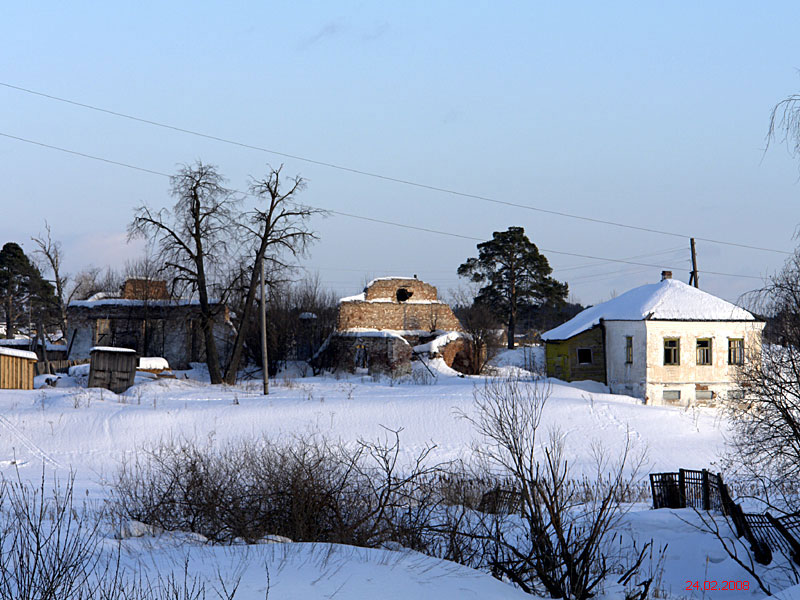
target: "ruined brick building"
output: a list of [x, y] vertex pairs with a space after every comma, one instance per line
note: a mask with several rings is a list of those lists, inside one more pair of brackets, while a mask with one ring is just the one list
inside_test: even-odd
[[[203, 362], [205, 358], [204, 336], [201, 329], [199, 304], [195, 300], [169, 298], [166, 282], [154, 280], [128, 279], [123, 286], [118, 297], [110, 297], [106, 294], [99, 294], [87, 300], [71, 302], [67, 309], [69, 328], [67, 336], [69, 359], [89, 359], [91, 347], [104, 346], [134, 349], [139, 356], [156, 356], [165, 358], [171, 367], [181, 369], [188, 368], [190, 362]], [[232, 340], [232, 333], [227, 308], [219, 303], [216, 307], [218, 314], [214, 328], [220, 354], [225, 357]]]
[[473, 362], [467, 336], [448, 304], [439, 300], [436, 288], [415, 278], [385, 277], [372, 280], [361, 294], [340, 299], [336, 331], [331, 335], [312, 361], [315, 367], [356, 372], [381, 372], [394, 375], [410, 372], [412, 359], [423, 356], [427, 358], [443, 358], [448, 366], [465, 373], [471, 373]]

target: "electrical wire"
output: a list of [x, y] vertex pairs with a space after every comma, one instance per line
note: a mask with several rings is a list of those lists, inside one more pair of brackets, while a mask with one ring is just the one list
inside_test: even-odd
[[792, 252], [734, 242], [726, 241], [634, 225], [538, 207], [460, 191], [451, 188], [441, 187], [346, 166], [238, 141], [108, 109], [98, 106], [65, 98], [0, 81], [0, 86], [10, 89], [121, 118], [231, 145], [355, 174], [390, 182], [470, 199], [543, 213], [582, 221], [651, 233], [689, 239], [693, 237], [699, 241], [787, 255]]
[[[0, 136], [18, 141], [109, 164], [168, 178], [172, 175], [152, 169], [145, 168], [119, 161], [109, 159], [9, 134], [1, 131]], [[311, 206], [310, 208], [324, 211], [328, 213], [370, 222], [383, 224], [406, 229], [480, 242], [486, 241], [477, 237], [435, 229], [400, 223], [392, 221], [329, 209], [322, 209]], [[678, 270], [674, 267], [626, 260], [609, 258], [545, 248], [538, 248], [542, 251], [553, 254], [601, 261], [643, 266], [654, 268]], [[757, 276], [708, 271], [704, 270], [702, 273], [731, 277], [763, 280]], [[252, 194], [231, 188], [231, 192], [253, 197], [257, 197]]]

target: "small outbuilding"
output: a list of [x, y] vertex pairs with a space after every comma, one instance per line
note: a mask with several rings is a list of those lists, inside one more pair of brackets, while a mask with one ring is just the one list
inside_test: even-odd
[[134, 349], [111, 347], [94, 347], [90, 350], [91, 360], [88, 387], [98, 387], [108, 389], [115, 393], [122, 393], [133, 385], [138, 361], [137, 355]]
[[34, 367], [38, 359], [36, 353], [28, 351], [9, 348], [4, 347], [0, 347], [0, 389], [23, 389], [32, 390], [34, 386]]

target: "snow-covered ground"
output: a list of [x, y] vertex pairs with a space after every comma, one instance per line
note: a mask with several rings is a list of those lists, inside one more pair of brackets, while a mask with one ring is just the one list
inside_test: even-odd
[[[100, 500], [108, 496], [106, 484], [123, 461], [164, 439], [187, 438], [214, 445], [242, 438], [290, 439], [311, 433], [346, 442], [380, 439], [388, 429], [399, 430], [404, 458], [415, 456], [426, 446], [436, 445], [431, 461], [470, 460], [472, 446], [481, 442], [465, 415], [473, 414], [474, 390], [484, 382], [483, 378], [458, 376], [435, 360], [436, 379], [421, 370], [401, 381], [361, 376], [303, 377], [296, 373], [272, 379], [269, 397], [261, 396], [261, 383], [253, 381], [234, 386], [209, 386], [201, 367], [168, 380], [145, 374], [123, 395], [86, 387], [86, 376], [80, 370], [33, 391], [0, 390], [0, 474], [38, 483], [44, 470], [63, 479], [72, 473], [78, 497]], [[179, 563], [183, 552], [192, 552], [200, 564], [236, 558], [246, 582], [238, 598], [264, 598], [264, 564], [270, 566], [272, 598], [327, 598], [341, 588], [336, 598], [525, 598], [509, 585], [458, 566], [409, 553], [304, 544], [275, 544], [224, 548], [174, 544], [169, 536], [125, 541], [131, 554], [148, 553], [157, 565], [168, 555]], [[615, 457], [630, 438], [636, 449], [648, 452], [643, 478], [651, 471], [671, 471], [680, 468], [716, 468], [724, 452], [727, 423], [717, 410], [643, 406], [638, 399], [606, 393], [602, 385], [590, 382], [569, 384], [550, 379], [550, 395], [542, 426], [559, 429], [565, 436], [567, 455], [576, 475], [594, 471], [593, 448], [600, 442], [607, 456]], [[626, 518], [622, 529], [643, 541], [653, 539], [656, 547], [669, 544], [661, 586], [675, 598], [761, 598], [752, 580], [749, 591], [707, 592], [686, 590], [686, 581], [748, 581], [748, 575], [721, 551], [716, 541], [689, 524], [696, 518], [691, 511], [653, 511], [641, 503]], [[495, 360], [500, 375], [516, 371], [531, 358], [519, 350], [501, 353]]]

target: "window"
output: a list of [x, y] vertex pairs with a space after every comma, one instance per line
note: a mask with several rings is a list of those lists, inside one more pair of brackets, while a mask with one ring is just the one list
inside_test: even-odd
[[666, 401], [675, 401], [680, 400], [681, 396], [680, 390], [663, 390], [663, 399]]
[[626, 364], [633, 364], [633, 336], [626, 336], [625, 351], [625, 360]]
[[109, 346], [113, 345], [112, 332], [112, 328], [110, 319], [96, 319], [96, 325], [94, 345], [98, 346], [102, 346], [104, 345]]
[[744, 340], [740, 338], [728, 338], [728, 364], [733, 365], [742, 365], [744, 362]]
[[699, 390], [695, 392], [697, 402], [698, 401], [709, 401], [714, 399], [714, 392], [709, 390]]
[[680, 365], [680, 344], [679, 339], [671, 338], [666, 338], [664, 341], [664, 365]]
[[592, 364], [592, 353], [591, 349], [587, 348], [577, 348], [577, 354], [578, 364]]
[[712, 339], [697, 339], [696, 346], [696, 365], [712, 365]]

